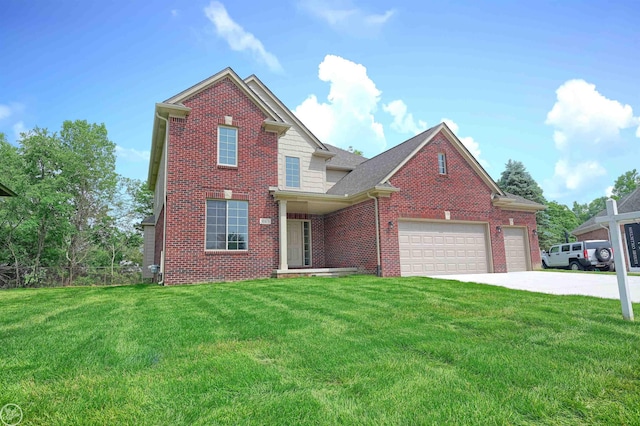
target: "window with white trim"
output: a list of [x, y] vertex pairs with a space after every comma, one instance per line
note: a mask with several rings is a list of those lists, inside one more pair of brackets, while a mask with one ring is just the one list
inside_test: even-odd
[[233, 166], [237, 166], [238, 136], [238, 129], [229, 127], [219, 126], [218, 129], [218, 165]]
[[224, 200], [207, 200], [206, 225], [206, 250], [248, 250], [248, 201]]
[[291, 157], [287, 156], [285, 159], [285, 171], [286, 187], [293, 188], [300, 188], [300, 159], [296, 157]]
[[447, 174], [446, 154], [442, 153], [438, 153], [438, 168], [439, 174]]

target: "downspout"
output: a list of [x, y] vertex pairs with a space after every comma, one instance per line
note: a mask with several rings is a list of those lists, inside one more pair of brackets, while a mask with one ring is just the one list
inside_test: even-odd
[[163, 241], [160, 270], [161, 272], [161, 281], [157, 284], [164, 285], [165, 271], [165, 260], [166, 248], [167, 230], [166, 226], [167, 220], [167, 212], [168, 208], [167, 201], [167, 181], [168, 171], [167, 167], [168, 163], [168, 140], [169, 124], [168, 119], [162, 118], [156, 111], [155, 116], [165, 122], [165, 134], [163, 147], [164, 153], [164, 163], [163, 202], [164, 206], [163, 223]]
[[367, 192], [368, 197], [374, 200], [375, 215], [376, 235], [376, 240], [377, 262], [376, 275], [381, 278], [382, 275], [381, 263], [380, 240], [380, 233], [379, 216], [378, 201], [377, 197], [372, 196]]

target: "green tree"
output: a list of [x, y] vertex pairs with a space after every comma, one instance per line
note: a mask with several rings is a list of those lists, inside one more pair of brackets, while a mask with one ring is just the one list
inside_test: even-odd
[[545, 230], [548, 235], [549, 243], [541, 248], [548, 249], [550, 245], [557, 244], [565, 241], [565, 232], [569, 233], [578, 226], [579, 226], [581, 222], [571, 209], [567, 206], [553, 201], [547, 202], [547, 208], [546, 212], [549, 218], [549, 225]]
[[634, 169], [623, 174], [616, 179], [612, 192], [612, 198], [618, 199], [634, 191], [640, 184], [640, 177], [636, 169]]
[[71, 273], [72, 282], [74, 270], [85, 260], [91, 249], [91, 226], [99, 220], [107, 210], [116, 193], [118, 180], [115, 171], [115, 144], [108, 139], [107, 130], [104, 124], [91, 124], [84, 120], [64, 121], [60, 134], [60, 139], [64, 152], [64, 165], [60, 176], [67, 186], [67, 190], [71, 196], [70, 204], [75, 212], [70, 218], [70, 223], [73, 229], [66, 241], [66, 256]]
[[574, 201], [572, 211], [578, 219], [579, 223], [583, 223], [598, 213], [606, 208], [606, 203], [607, 197], [603, 196], [593, 200], [589, 203], [585, 203], [581, 204]]
[[543, 191], [526, 169], [522, 162], [510, 160], [505, 166], [505, 169], [502, 173], [500, 178], [497, 183], [502, 190], [513, 194], [521, 196], [529, 200], [537, 202], [541, 204], [545, 204], [546, 200], [543, 195]]

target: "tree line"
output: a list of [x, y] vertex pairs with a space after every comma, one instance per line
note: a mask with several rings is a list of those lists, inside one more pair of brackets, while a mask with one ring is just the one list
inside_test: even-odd
[[[497, 183], [503, 191], [515, 194], [547, 206], [546, 210], [538, 212], [536, 216], [539, 245], [541, 249], [547, 249], [552, 245], [565, 242], [565, 231], [567, 234], [584, 222], [606, 208], [606, 196], [599, 197], [588, 203], [581, 204], [574, 201], [572, 207], [553, 201], [549, 201], [544, 197], [542, 189], [527, 171], [522, 162], [509, 160]], [[617, 200], [634, 191], [640, 184], [640, 177], [637, 171], [634, 169], [619, 176], [614, 183], [611, 197]]]
[[46, 129], [37, 128], [22, 134], [16, 147], [7, 141], [5, 135], [0, 133], [0, 180], [18, 195], [0, 199], [0, 286], [32, 286], [46, 284], [53, 270], [59, 283], [76, 284], [88, 268], [105, 268], [113, 277], [125, 265], [135, 268], [142, 264], [142, 235], [137, 226], [144, 217], [152, 213], [152, 195], [143, 182], [118, 175], [115, 171], [115, 144], [109, 140], [105, 125], [78, 121], [64, 121], [59, 132], [51, 132]]

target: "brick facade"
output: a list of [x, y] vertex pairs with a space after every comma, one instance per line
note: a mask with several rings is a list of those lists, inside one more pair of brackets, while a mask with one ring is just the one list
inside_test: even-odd
[[[160, 212], [156, 223], [154, 263], [161, 264], [161, 253], [164, 247], [164, 284], [228, 281], [270, 277], [279, 267], [279, 206], [268, 188], [278, 186], [278, 134], [263, 130], [264, 121], [268, 117], [233, 79], [226, 76], [180, 102], [191, 110], [185, 118], [169, 116], [168, 127], [166, 185], [166, 203]], [[507, 272], [503, 234], [495, 230], [498, 225], [523, 227], [529, 244], [531, 267], [540, 268], [540, 255], [537, 239], [532, 232], [536, 227], [535, 212], [505, 211], [492, 205], [492, 190], [441, 131], [423, 148], [394, 174], [389, 183], [401, 190], [379, 200], [381, 271], [383, 276], [400, 276], [398, 221], [404, 219], [445, 220], [445, 211], [450, 212], [450, 221], [486, 223], [489, 231], [492, 272]], [[377, 255], [375, 201], [367, 199], [357, 204], [325, 215], [293, 212], [287, 214], [288, 219], [309, 220], [311, 225], [311, 268], [332, 268], [357, 267], [361, 273], [376, 274], [378, 263]], [[248, 250], [205, 250], [206, 214], [206, 200], [242, 200], [248, 202]], [[217, 165], [218, 128], [221, 124], [238, 129], [238, 146], [237, 167]], [[448, 174], [438, 174], [438, 153], [446, 154]], [[262, 218], [270, 219], [270, 224], [260, 224]]]
[[374, 200], [369, 200], [327, 215], [324, 220], [325, 238], [325, 257], [326, 267], [357, 267], [361, 273], [375, 273], [377, 265], [375, 216]]
[[[400, 191], [380, 200], [381, 246], [382, 254], [382, 270], [384, 276], [400, 276], [400, 262], [398, 232], [398, 219], [405, 218], [439, 220], [445, 220], [445, 211], [450, 211], [450, 221], [467, 221], [489, 223], [493, 272], [507, 272], [503, 234], [496, 231], [497, 226], [509, 226], [513, 218], [513, 226], [524, 227], [529, 240], [531, 264], [534, 269], [540, 267], [541, 263], [537, 238], [532, 235], [532, 230], [536, 228], [535, 214], [530, 212], [506, 211], [493, 206], [491, 200], [491, 190], [464, 158], [441, 132], [397, 172], [390, 180]], [[447, 175], [438, 174], [438, 153], [445, 153], [447, 163]]]
[[[171, 118], [169, 130], [167, 184], [167, 226], [164, 283], [170, 284], [238, 280], [270, 276], [277, 265], [278, 245], [277, 204], [269, 194], [269, 186], [277, 185], [277, 134], [266, 132], [262, 127], [266, 116], [230, 79], [226, 78], [182, 102], [192, 110], [186, 119]], [[249, 207], [249, 238], [247, 251], [205, 251], [206, 199], [224, 197], [224, 190], [232, 191], [231, 199], [247, 200]], [[232, 125], [238, 129], [238, 167], [217, 166], [217, 140], [218, 124], [225, 124], [225, 116], [232, 116]], [[272, 218], [272, 225], [260, 225], [259, 218]]]

